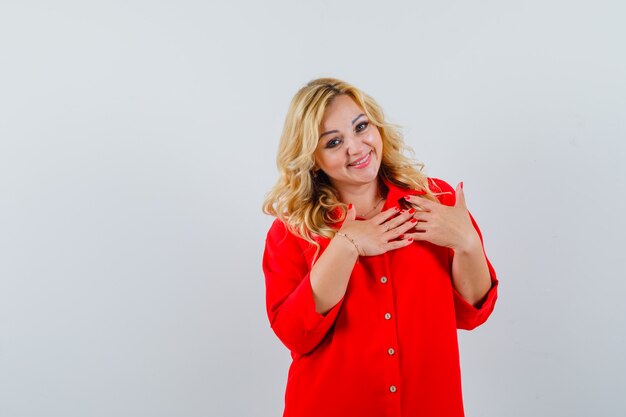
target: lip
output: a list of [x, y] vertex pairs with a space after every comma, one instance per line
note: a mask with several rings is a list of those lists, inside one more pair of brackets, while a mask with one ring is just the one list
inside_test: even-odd
[[372, 150], [363, 157], [359, 159], [348, 165], [349, 168], [360, 169], [367, 167], [371, 161]]

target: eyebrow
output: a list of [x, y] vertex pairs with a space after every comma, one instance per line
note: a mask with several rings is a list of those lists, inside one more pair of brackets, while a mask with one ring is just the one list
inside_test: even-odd
[[[328, 131], [321, 134], [319, 138], [321, 139], [324, 136], [328, 134], [337, 133], [338, 133], [338, 130], [330, 130], [332, 131]], [[362, 113], [361, 113], [352, 120], [352, 125], [360, 118], [366, 114]]]

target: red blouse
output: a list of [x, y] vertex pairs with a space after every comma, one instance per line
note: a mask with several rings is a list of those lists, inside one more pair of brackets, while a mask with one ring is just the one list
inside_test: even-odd
[[[498, 280], [491, 264], [487, 261], [493, 285], [478, 309], [472, 306], [453, 288], [451, 280], [452, 250], [426, 242], [416, 242], [406, 247], [377, 256], [361, 257], [354, 267], [344, 296], [325, 316], [316, 312], [309, 276], [315, 249], [313, 245], [287, 231], [284, 223], [276, 218], [268, 233], [263, 262], [265, 276], [267, 311], [272, 329], [290, 351], [293, 360], [289, 370], [283, 417], [416, 417], [463, 417], [463, 409], [457, 335], [457, 328], [470, 330], [485, 322], [493, 310], [496, 301]], [[455, 205], [455, 190], [442, 180], [430, 178], [431, 190], [441, 189], [444, 194], [437, 196], [442, 205]], [[389, 191], [383, 210], [399, 204], [405, 194], [421, 194], [417, 191], [402, 189], [386, 181]], [[323, 252], [330, 240], [318, 238]], [[472, 221], [480, 236], [478, 227], [472, 217]]]

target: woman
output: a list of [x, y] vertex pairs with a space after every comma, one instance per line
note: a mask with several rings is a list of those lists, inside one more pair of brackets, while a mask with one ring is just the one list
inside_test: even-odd
[[485, 322], [494, 307], [497, 295], [497, 277], [484, 253], [480, 231], [467, 209], [461, 184], [454, 189], [442, 180], [424, 177], [419, 166], [403, 155], [407, 150], [397, 129], [385, 121], [381, 108], [371, 97], [341, 80], [326, 78], [311, 81], [296, 94], [288, 111], [277, 158], [281, 177], [264, 202], [264, 212], [277, 217], [267, 235], [263, 264], [266, 282], [267, 310], [272, 329], [293, 355], [285, 395], [284, 417], [369, 417], [394, 416], [463, 417], [460, 371], [456, 328], [471, 329]]

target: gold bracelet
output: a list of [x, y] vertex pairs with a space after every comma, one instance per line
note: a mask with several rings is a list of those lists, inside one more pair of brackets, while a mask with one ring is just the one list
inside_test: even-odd
[[342, 236], [348, 239], [355, 247], [359, 256], [362, 256], [361, 250], [354, 240], [346, 234], [342, 232], [336, 232], [336, 235]]

